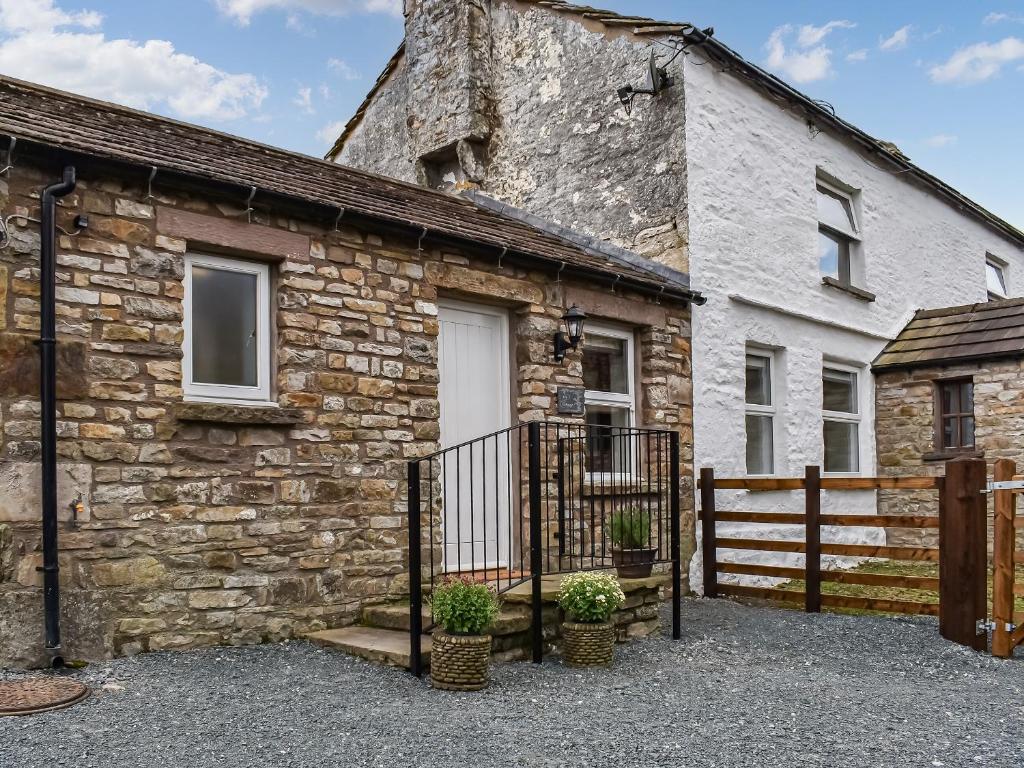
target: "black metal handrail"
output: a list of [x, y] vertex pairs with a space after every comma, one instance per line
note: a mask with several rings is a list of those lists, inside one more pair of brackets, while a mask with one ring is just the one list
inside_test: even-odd
[[543, 654], [541, 586], [543, 575], [613, 567], [617, 556], [610, 528], [613, 514], [647, 528], [645, 557], [654, 563], [672, 563], [673, 591], [673, 636], [679, 638], [680, 552], [679, 433], [671, 430], [530, 421], [459, 444], [408, 462], [411, 672], [422, 675], [423, 592], [440, 579], [454, 573], [490, 583], [502, 593], [530, 580], [532, 597], [532, 658], [539, 664]]

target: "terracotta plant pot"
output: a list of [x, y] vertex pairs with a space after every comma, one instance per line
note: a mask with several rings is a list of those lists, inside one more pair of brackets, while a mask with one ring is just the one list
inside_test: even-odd
[[458, 691], [474, 691], [486, 688], [489, 682], [489, 667], [492, 639], [491, 635], [450, 635], [439, 630], [434, 632], [430, 663], [431, 684], [434, 688]]
[[563, 660], [568, 666], [583, 667], [608, 666], [612, 663], [615, 641], [615, 626], [611, 623], [587, 623], [565, 622], [562, 626], [562, 636], [561, 647]]
[[651, 575], [654, 562], [657, 558], [658, 548], [642, 548], [630, 549], [612, 548], [612, 560], [619, 578], [646, 578]]

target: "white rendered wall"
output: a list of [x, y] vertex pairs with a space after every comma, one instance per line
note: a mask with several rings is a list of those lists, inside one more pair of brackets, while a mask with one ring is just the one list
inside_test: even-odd
[[[775, 394], [779, 409], [775, 425], [775, 475], [800, 476], [806, 464], [822, 464], [821, 366], [828, 359], [861, 366], [860, 475], [876, 475], [872, 384], [869, 366], [889, 338], [895, 336], [915, 310], [986, 300], [985, 259], [986, 251], [1009, 263], [1006, 273], [1010, 295], [1024, 295], [1024, 252], [1019, 246], [905, 178], [872, 166], [853, 144], [823, 132], [813, 138], [805, 120], [734, 77], [694, 63], [698, 55], [686, 57], [685, 93], [691, 281], [710, 300], [694, 312], [695, 467], [712, 466], [719, 476], [745, 476], [744, 363], [747, 345], [776, 347]], [[818, 266], [815, 179], [819, 168], [860, 192], [862, 278], [856, 284], [878, 296], [871, 304], [822, 284]], [[801, 511], [803, 495], [784, 493], [718, 493], [719, 508]], [[849, 492], [826, 495], [824, 505], [827, 510], [869, 514], [875, 511], [874, 493]], [[801, 528], [768, 530], [766, 525], [721, 527], [721, 535], [803, 537]], [[803, 558], [725, 550], [724, 559], [799, 565]], [[875, 529], [844, 529], [845, 540], [881, 541], [882, 531]], [[692, 584], [701, 584], [699, 554], [691, 568]]]

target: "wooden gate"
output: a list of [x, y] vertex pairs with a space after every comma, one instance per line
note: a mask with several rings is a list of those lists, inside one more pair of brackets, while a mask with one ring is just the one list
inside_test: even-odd
[[[985, 496], [986, 469], [984, 460], [958, 459], [947, 463], [945, 477], [822, 478], [819, 466], [807, 467], [803, 478], [716, 478], [712, 469], [700, 470], [701, 521], [705, 597], [734, 596], [803, 604], [806, 612], [818, 612], [824, 607], [939, 616], [942, 636], [977, 650], [986, 650], [987, 637], [979, 631], [987, 616], [987, 536]], [[939, 490], [938, 514], [886, 515], [821, 514], [821, 491], [868, 490], [932, 490]], [[845, 526], [939, 530], [939, 547], [902, 547], [855, 544], [821, 543], [821, 528]], [[752, 491], [803, 491], [804, 513], [717, 511], [715, 493], [721, 489]], [[822, 568], [822, 555], [938, 563], [937, 577], [866, 573]], [[821, 582], [932, 591], [938, 600], [920, 601], [822, 594]], [[717, 523], [721, 522], [804, 526], [803, 541], [757, 538], [718, 537]], [[724, 561], [718, 557], [721, 549], [805, 554], [804, 568]], [[804, 590], [749, 586], [720, 582], [719, 573], [804, 581]]]
[[1017, 565], [1024, 565], [1024, 551], [1018, 550], [1017, 531], [1024, 528], [1024, 517], [1018, 518], [1016, 514], [1016, 496], [1024, 490], [1016, 487], [1022, 478], [1016, 476], [1016, 463], [1008, 459], [1000, 459], [995, 463], [992, 488], [994, 503], [993, 560], [993, 605], [992, 654], [1003, 659], [1011, 657], [1015, 648], [1024, 641], [1024, 613], [1015, 611], [1015, 597], [1024, 595], [1024, 579], [1017, 579]]

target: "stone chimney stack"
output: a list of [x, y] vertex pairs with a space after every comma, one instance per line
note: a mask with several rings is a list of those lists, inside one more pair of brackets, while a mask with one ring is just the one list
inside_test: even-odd
[[409, 81], [408, 106], [408, 126], [422, 184], [436, 188], [476, 186], [483, 180], [487, 146], [492, 130], [490, 0], [405, 0], [406, 53]]

